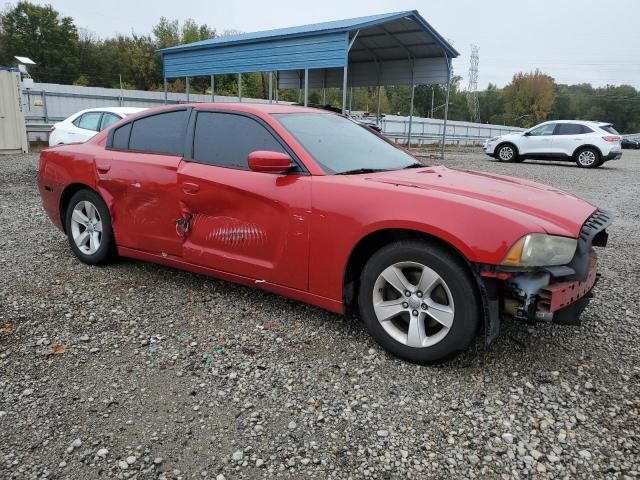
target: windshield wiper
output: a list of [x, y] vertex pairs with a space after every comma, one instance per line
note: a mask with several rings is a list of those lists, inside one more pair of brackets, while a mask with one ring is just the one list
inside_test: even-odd
[[425, 167], [425, 165], [418, 163], [414, 163], [404, 167], [402, 168], [405, 169], [420, 168]]
[[359, 168], [357, 169], [349, 170], [337, 173], [335, 174], [338, 175], [348, 175], [353, 174], [370, 173], [374, 173], [384, 171], [388, 171], [384, 169], [364, 168]]

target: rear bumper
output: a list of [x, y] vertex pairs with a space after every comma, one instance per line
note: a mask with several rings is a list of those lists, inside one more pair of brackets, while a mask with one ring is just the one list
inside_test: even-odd
[[616, 160], [621, 158], [623, 154], [622, 151], [613, 151], [608, 154], [602, 157], [603, 161]]

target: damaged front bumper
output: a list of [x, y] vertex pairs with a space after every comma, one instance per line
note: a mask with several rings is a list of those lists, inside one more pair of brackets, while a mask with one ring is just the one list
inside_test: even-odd
[[575, 319], [569, 319], [568, 310], [564, 311], [561, 319], [555, 318], [559, 313], [578, 302], [585, 297], [590, 298], [590, 293], [598, 279], [597, 266], [597, 256], [595, 251], [591, 249], [589, 257], [589, 265], [586, 279], [582, 281], [576, 280], [570, 281], [554, 278], [552, 274], [548, 272], [516, 275], [508, 280], [503, 306], [504, 313], [512, 317], [528, 321], [543, 320], [553, 320], [557, 323], [579, 323], [579, 316], [588, 302], [580, 302], [581, 308], [571, 310]]
[[501, 320], [505, 317], [529, 321], [551, 321], [555, 323], [576, 325], [580, 325], [580, 316], [592, 296], [592, 290], [599, 277], [597, 270], [597, 255], [593, 248], [606, 246], [608, 237], [606, 229], [611, 223], [611, 215], [598, 209], [584, 224], [579, 235], [577, 247], [574, 257], [567, 266], [541, 268], [528, 271], [511, 271], [494, 267], [484, 268], [480, 266], [478, 273], [479, 284], [483, 294], [485, 311], [485, 344], [489, 344], [498, 336]]

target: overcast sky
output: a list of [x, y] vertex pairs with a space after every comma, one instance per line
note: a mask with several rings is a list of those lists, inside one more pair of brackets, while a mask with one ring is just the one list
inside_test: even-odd
[[77, 26], [107, 37], [119, 33], [148, 34], [161, 16], [182, 20], [190, 17], [221, 31], [233, 29], [248, 32], [382, 13], [416, 9], [442, 35], [449, 40], [462, 55], [454, 61], [455, 74], [463, 76], [465, 86], [468, 81], [470, 43], [480, 46], [479, 79], [478, 87], [483, 90], [489, 82], [504, 86], [516, 71], [529, 71], [539, 68], [560, 83], [627, 84], [640, 88], [640, 0], [536, 0], [530, 1], [510, 0], [326, 0], [311, 2], [296, 0], [208, 0], [111, 0], [100, 2], [81, 0], [34, 0], [40, 4], [50, 4], [65, 15], [73, 17]]

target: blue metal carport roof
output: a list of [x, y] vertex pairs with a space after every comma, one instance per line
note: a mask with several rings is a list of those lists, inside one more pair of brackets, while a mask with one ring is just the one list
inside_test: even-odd
[[352, 69], [350, 86], [397, 84], [423, 84], [446, 83], [449, 72], [448, 59], [459, 56], [458, 52], [422, 18], [417, 11], [404, 11], [252, 33], [223, 37], [162, 49], [166, 78], [263, 71], [281, 71], [280, 88], [300, 86], [299, 70], [310, 69], [309, 87], [341, 86], [342, 68], [348, 65]]

